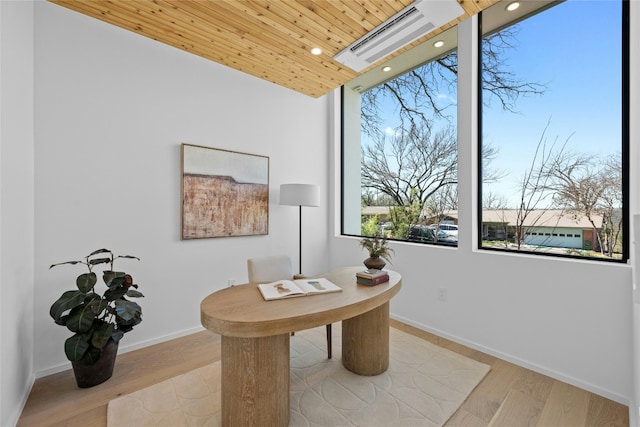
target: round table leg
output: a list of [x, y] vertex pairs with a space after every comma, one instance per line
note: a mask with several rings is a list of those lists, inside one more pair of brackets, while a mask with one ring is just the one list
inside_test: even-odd
[[286, 334], [255, 338], [243, 338], [222, 336], [221, 349], [222, 425], [227, 427], [274, 426], [286, 427], [289, 423], [290, 398], [289, 393], [289, 347], [290, 335]]
[[371, 376], [380, 374], [386, 371], [389, 365], [389, 302], [359, 316], [342, 321], [342, 361], [345, 368], [359, 375]]

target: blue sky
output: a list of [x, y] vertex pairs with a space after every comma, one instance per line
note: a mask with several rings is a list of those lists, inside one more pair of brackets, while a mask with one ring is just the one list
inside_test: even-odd
[[620, 153], [621, 77], [620, 54], [621, 50], [620, 29], [621, 11], [619, 2], [607, 1], [570, 0], [519, 24], [517, 47], [506, 58], [510, 70], [521, 80], [545, 83], [547, 88], [543, 95], [520, 98], [516, 106], [519, 114], [502, 111], [498, 102], [492, 101], [490, 109], [484, 108], [483, 138], [501, 151], [491, 167], [510, 172], [500, 185], [486, 186], [485, 189], [504, 196], [512, 201], [521, 177], [530, 164], [530, 160], [546, 124], [550, 120], [545, 139], [550, 143], [557, 139], [560, 145], [569, 138], [568, 148], [572, 151], [602, 155]]
[[[545, 127], [549, 123], [545, 138], [550, 144], [556, 141], [560, 146], [568, 139], [568, 150], [586, 154], [605, 155], [620, 153], [621, 147], [621, 66], [620, 62], [621, 42], [620, 28], [621, 14], [621, 1], [605, 0], [569, 0], [519, 23], [515, 49], [509, 50], [504, 58], [506, 69], [522, 82], [535, 82], [545, 84], [545, 94], [520, 97], [515, 106], [517, 113], [502, 110], [499, 100], [492, 100], [489, 107], [484, 106], [483, 139], [499, 150], [499, 154], [490, 166], [508, 173], [499, 184], [485, 185], [484, 190], [504, 197], [512, 208], [518, 204], [519, 184], [525, 171], [529, 168], [535, 149]], [[398, 124], [394, 107], [387, 102], [385, 106], [389, 136]], [[455, 102], [455, 94], [440, 94], [445, 102]], [[369, 139], [363, 136], [363, 143], [367, 143]], [[456, 110], [449, 110], [454, 116]]]

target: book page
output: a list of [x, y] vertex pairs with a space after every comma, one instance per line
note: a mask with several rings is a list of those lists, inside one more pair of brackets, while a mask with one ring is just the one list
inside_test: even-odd
[[295, 283], [304, 291], [308, 294], [328, 293], [333, 292], [339, 292], [343, 289], [331, 282], [325, 278], [314, 278], [312, 279], [305, 279], [295, 280]]
[[265, 284], [259, 284], [258, 288], [262, 294], [265, 300], [270, 300], [294, 297], [295, 296], [301, 296], [306, 293], [292, 281], [288, 280], [281, 280]]

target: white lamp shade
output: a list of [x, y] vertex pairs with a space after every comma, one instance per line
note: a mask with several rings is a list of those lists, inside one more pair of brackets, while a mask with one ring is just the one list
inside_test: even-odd
[[320, 190], [319, 186], [310, 184], [282, 184], [280, 187], [280, 205], [307, 206], [319, 206], [320, 196]]

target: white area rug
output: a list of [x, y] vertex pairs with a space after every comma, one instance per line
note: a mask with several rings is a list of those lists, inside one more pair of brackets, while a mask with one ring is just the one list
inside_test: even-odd
[[[326, 359], [326, 336], [324, 327], [298, 332], [291, 339], [291, 399], [290, 426], [318, 427], [323, 426], [441, 426], [450, 418], [490, 369], [487, 365], [475, 361], [393, 328], [390, 334], [390, 366], [387, 372], [377, 376], [367, 377], [354, 374], [344, 368], [340, 360], [341, 348], [340, 324], [333, 324], [333, 360]], [[125, 396], [112, 400], [108, 407], [108, 427], [141, 427], [145, 426], [188, 427], [207, 427], [220, 426], [220, 362], [212, 364]]]

